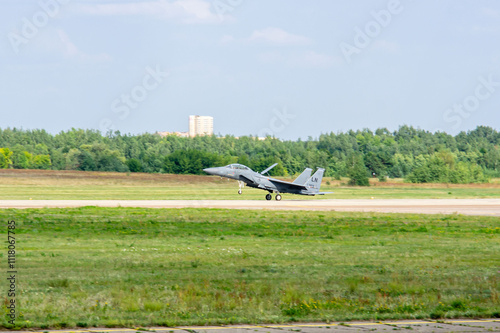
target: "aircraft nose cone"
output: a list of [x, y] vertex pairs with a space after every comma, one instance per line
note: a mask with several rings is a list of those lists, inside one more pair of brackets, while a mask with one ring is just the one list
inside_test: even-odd
[[216, 169], [218, 168], [206, 168], [202, 170], [207, 173], [212, 175], [216, 174]]

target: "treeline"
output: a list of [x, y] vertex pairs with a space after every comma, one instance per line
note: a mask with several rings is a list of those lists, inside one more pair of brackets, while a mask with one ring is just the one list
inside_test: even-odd
[[72, 170], [196, 174], [203, 174], [202, 168], [240, 162], [259, 172], [276, 161], [280, 165], [273, 169], [271, 175], [299, 174], [305, 167], [326, 167], [326, 176], [357, 178], [374, 174], [380, 178], [404, 178], [412, 182], [447, 182], [456, 183], [485, 182], [489, 177], [500, 177], [500, 133], [493, 128], [481, 126], [472, 131], [462, 132], [455, 136], [440, 132], [434, 133], [402, 125], [398, 130], [391, 132], [384, 128], [373, 131], [367, 129], [342, 133], [323, 134], [317, 139], [285, 141], [269, 137], [264, 140], [258, 140], [254, 137], [212, 136], [189, 138], [182, 138], [174, 136], [161, 137], [155, 134], [125, 135], [118, 132], [102, 135], [99, 131], [75, 129], [53, 135], [44, 130], [0, 129], [0, 168]]

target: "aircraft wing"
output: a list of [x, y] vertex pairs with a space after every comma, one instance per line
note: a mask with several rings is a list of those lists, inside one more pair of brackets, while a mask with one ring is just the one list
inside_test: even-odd
[[[267, 179], [273, 184], [275, 185], [279, 192], [284, 192], [309, 195], [321, 195], [335, 193], [333, 192], [314, 192], [314, 190], [311, 191], [311, 188], [305, 185], [302, 185], [289, 182], [276, 179], [272, 178]], [[301, 192], [304, 191], [306, 192]]]
[[267, 179], [272, 183], [279, 189], [281, 188], [285, 188], [297, 190], [305, 190], [307, 189], [306, 186], [289, 182], [276, 179], [272, 178]]
[[251, 183], [255, 183], [255, 181], [254, 180], [244, 176], [245, 175], [240, 175], [239, 178], [242, 182], [243, 181], [248, 184]]
[[262, 176], [263, 175], [269, 171], [277, 165], [279, 164], [277, 163], [275, 163], [269, 167], [261, 172]]

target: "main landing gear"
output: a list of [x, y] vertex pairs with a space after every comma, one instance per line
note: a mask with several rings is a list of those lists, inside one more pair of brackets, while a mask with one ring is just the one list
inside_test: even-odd
[[[276, 201], [280, 201], [282, 198], [283, 197], [279, 194], [276, 194], [275, 199]], [[269, 200], [268, 201], [272, 199], [272, 195], [269, 193], [268, 193], [265, 198], [267, 199], [265, 200]]]

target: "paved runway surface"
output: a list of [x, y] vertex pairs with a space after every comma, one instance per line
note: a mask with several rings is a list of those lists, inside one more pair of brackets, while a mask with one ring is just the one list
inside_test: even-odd
[[110, 328], [99, 328], [71, 330], [67, 329], [63, 330], [50, 331], [46, 330], [35, 332], [31, 331], [28, 333], [65, 333], [76, 332], [80, 333], [89, 332], [123, 333], [138, 332], [156, 332], [160, 333], [167, 332], [214, 333], [279, 333], [290, 332], [313, 333], [328, 333], [365, 331], [376, 332], [387, 332], [398, 330], [418, 332], [500, 332], [500, 319], [486, 319], [482, 320], [464, 319], [457, 319], [455, 320], [432, 321], [420, 320], [404, 320], [400, 321], [372, 322], [324, 323], [311, 323], [284, 325], [285, 324], [257, 325], [245, 325], [223, 326], [218, 327], [210, 326], [205, 326], [175, 327], [171, 328], [163, 327], [142, 328], [138, 329], [122, 328], [108, 329]]
[[280, 201], [250, 200], [0, 200], [0, 208], [63, 208], [89, 206], [110, 207], [133, 207], [156, 208], [213, 208], [236, 209], [300, 210], [320, 210], [370, 212], [403, 213], [436, 214], [454, 214], [494, 216], [500, 216], [500, 199], [378, 199], [372, 200], [350, 199], [319, 199], [317, 200], [284, 200]]

